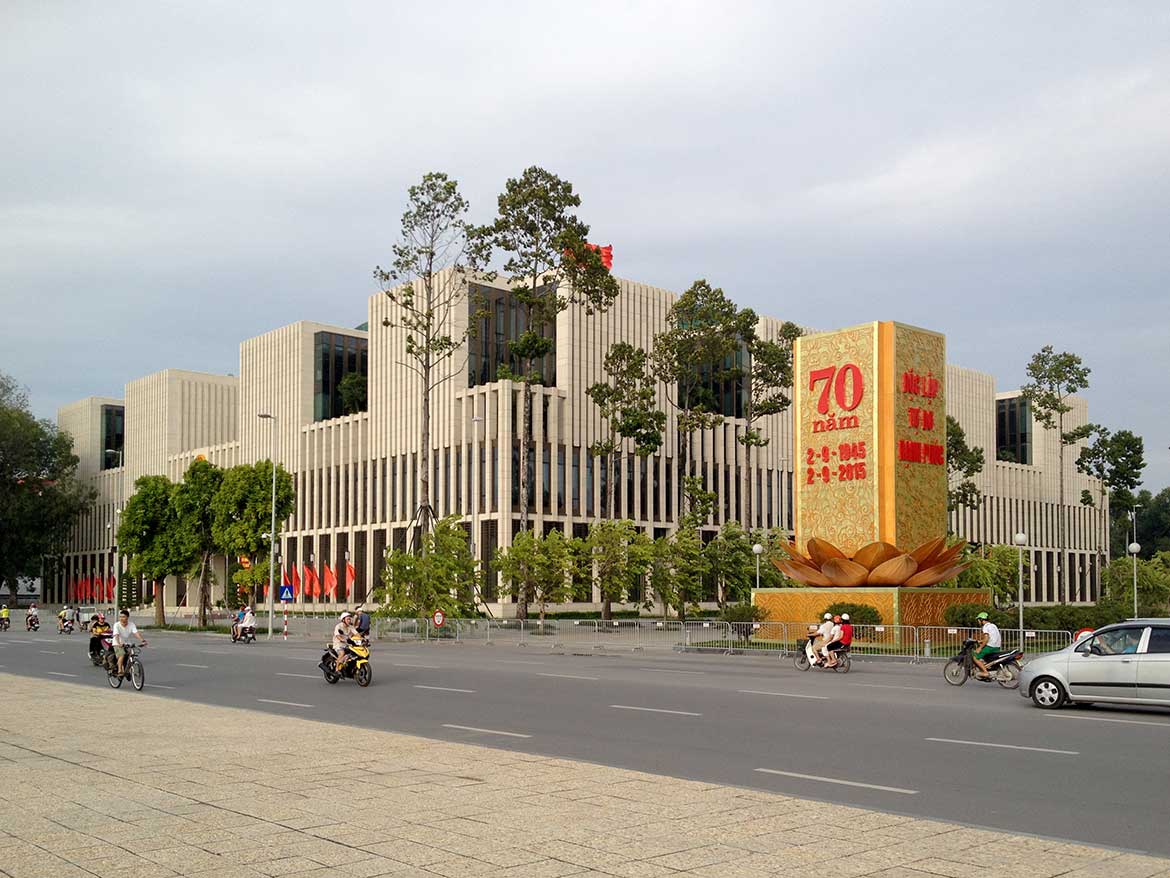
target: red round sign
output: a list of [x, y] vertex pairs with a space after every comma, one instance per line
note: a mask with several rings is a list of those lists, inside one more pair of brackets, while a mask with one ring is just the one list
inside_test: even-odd
[[442, 627], [445, 622], [445, 613], [441, 610], [437, 610], [433, 612], [432, 620], [435, 627]]
[[1076, 643], [1093, 633], [1094, 629], [1090, 628], [1080, 628], [1074, 635], [1073, 642]]

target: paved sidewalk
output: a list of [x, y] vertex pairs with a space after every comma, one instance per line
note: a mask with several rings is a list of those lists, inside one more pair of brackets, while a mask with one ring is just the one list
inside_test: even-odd
[[[615, 876], [631, 878], [677, 875], [735, 878], [806, 872], [845, 878], [855, 876], [968, 878], [975, 876], [1170, 878], [1170, 861], [884, 813], [821, 804], [775, 794], [680, 780], [552, 758], [338, 726], [250, 711], [195, 705], [166, 698], [0, 674], [0, 875], [21, 878], [220, 876], [303, 878], [397, 876]], [[228, 784], [246, 756], [245, 782]], [[269, 741], [287, 742], [270, 754]]]

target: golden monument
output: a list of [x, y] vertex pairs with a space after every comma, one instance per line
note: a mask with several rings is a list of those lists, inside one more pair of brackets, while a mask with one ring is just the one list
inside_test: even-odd
[[[805, 621], [820, 615], [811, 605], [824, 602], [828, 589], [834, 589], [831, 599], [873, 604], [888, 622], [910, 624], [941, 622], [942, 609], [951, 602], [986, 602], [986, 595], [978, 590], [928, 588], [956, 577], [967, 565], [961, 560], [964, 543], [947, 547], [947, 493], [945, 387], [945, 337], [939, 333], [894, 322], [875, 322], [796, 340], [794, 358], [795, 541], [785, 547], [790, 559], [774, 562], [785, 575], [810, 589], [764, 589], [753, 593], [753, 600], [779, 621]], [[902, 589], [930, 589], [912, 598]]]

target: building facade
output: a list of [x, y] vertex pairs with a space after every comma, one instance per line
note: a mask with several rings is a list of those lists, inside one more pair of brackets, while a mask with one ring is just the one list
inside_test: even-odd
[[[98, 490], [98, 503], [78, 523], [63, 565], [46, 585], [48, 601], [62, 601], [77, 578], [127, 576], [114, 539], [119, 511], [140, 475], [156, 473], [178, 480], [199, 455], [223, 467], [273, 458], [294, 475], [296, 510], [280, 528], [280, 563], [285, 570], [354, 567], [355, 581], [344, 602], [364, 600], [376, 586], [387, 549], [408, 547], [417, 536], [420, 396], [418, 380], [408, 368], [405, 337], [395, 328], [394, 303], [379, 293], [368, 300], [368, 331], [302, 321], [241, 343], [239, 378], [168, 370], [129, 383], [122, 399], [91, 397], [60, 409], [59, 425], [73, 435], [83, 477]], [[608, 470], [588, 449], [607, 436], [605, 424], [585, 390], [605, 378], [602, 359], [613, 344], [624, 341], [649, 350], [666, 323], [674, 292], [619, 278], [620, 294], [608, 312], [590, 315], [573, 305], [557, 317], [554, 348], [540, 368], [545, 384], [534, 388], [530, 526], [544, 534], [556, 528], [580, 537], [598, 518], [623, 517], [653, 537], [667, 535], [677, 521], [677, 436], [672, 412], [659, 451], [644, 458], [624, 447], [614, 485], [614, 510], [606, 508]], [[979, 544], [1011, 543], [1014, 532], [1026, 533], [1029, 570], [1027, 602], [1095, 601], [1099, 567], [1107, 558], [1107, 509], [1079, 505], [1082, 489], [1099, 496], [1099, 485], [1075, 470], [1076, 447], [1065, 450], [1066, 505], [1058, 507], [1057, 448], [1053, 433], [1035, 428], [1019, 392], [997, 393], [993, 376], [948, 365], [945, 386], [947, 412], [959, 420], [970, 444], [984, 449], [986, 467], [974, 480], [985, 497], [980, 507], [951, 513], [953, 532]], [[508, 342], [524, 329], [509, 292], [485, 281], [470, 284], [477, 303], [448, 316], [457, 337], [476, 318], [475, 337], [441, 367], [449, 370], [432, 395], [431, 502], [435, 516], [460, 515], [486, 574], [481, 597], [495, 615], [509, 615], [513, 604], [501, 591], [491, 560], [519, 529], [521, 385], [499, 377], [511, 363]], [[716, 501], [708, 532], [733, 519], [750, 528], [792, 529], [793, 445], [791, 412], [757, 422], [769, 444], [753, 450], [750, 470], [744, 463], [743, 422], [735, 388], [726, 388], [719, 403], [728, 415], [720, 426], [690, 436], [693, 461]], [[352, 373], [366, 379], [366, 410], [342, 415], [341, 384]], [[1061, 571], [1055, 548], [1060, 517], [1067, 521], [1068, 570]], [[167, 605], [187, 604], [186, 581], [167, 581]], [[1085, 403], [1075, 399], [1066, 429], [1087, 421]], [[230, 558], [217, 560], [218, 594], [231, 575]], [[782, 321], [761, 317], [761, 336], [776, 337]], [[599, 600], [586, 582], [574, 597], [578, 606]], [[747, 521], [745, 497], [750, 490], [753, 521]], [[659, 387], [659, 404], [670, 413], [664, 388]]]

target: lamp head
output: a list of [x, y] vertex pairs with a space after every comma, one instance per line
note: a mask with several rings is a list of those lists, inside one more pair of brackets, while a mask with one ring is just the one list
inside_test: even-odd
[[1027, 544], [1027, 535], [1022, 532], [1018, 532], [1013, 536], [1013, 541], [1016, 546], [1023, 546]]

